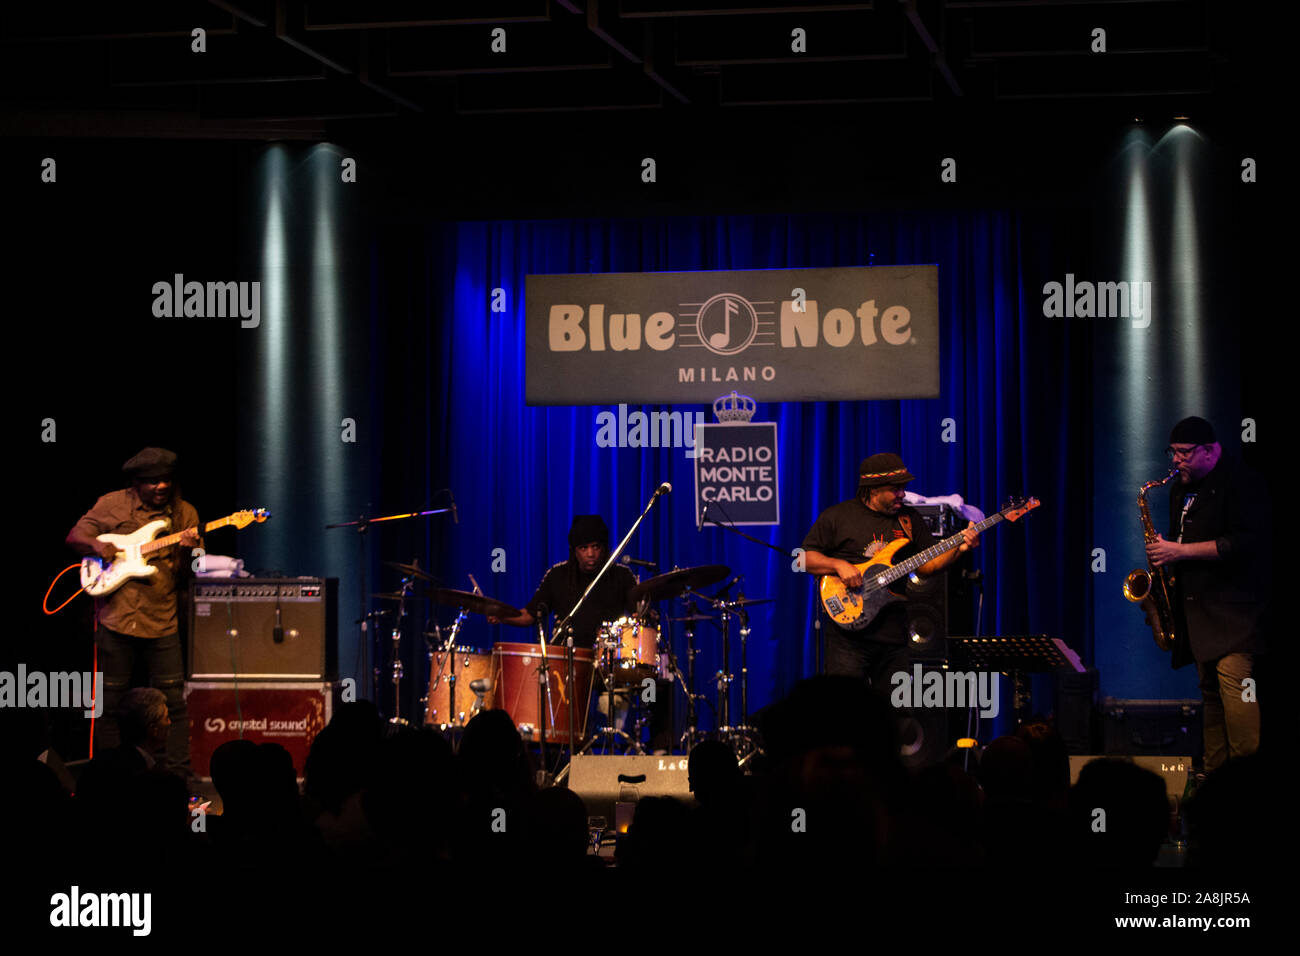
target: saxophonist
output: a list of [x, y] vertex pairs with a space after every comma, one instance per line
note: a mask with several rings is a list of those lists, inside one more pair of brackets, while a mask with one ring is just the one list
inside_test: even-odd
[[1172, 604], [1177, 628], [1171, 664], [1177, 669], [1195, 661], [1203, 700], [1204, 731], [1204, 769], [1208, 773], [1230, 759], [1253, 753], [1259, 747], [1261, 730], [1259, 677], [1266, 648], [1266, 619], [1270, 590], [1270, 511], [1266, 485], [1256, 472], [1239, 462], [1224, 458], [1212, 425], [1201, 417], [1188, 417], [1174, 425], [1166, 452], [1179, 474], [1170, 494], [1170, 540], [1160, 535], [1145, 547], [1152, 566], [1170, 566], [1173, 576]]

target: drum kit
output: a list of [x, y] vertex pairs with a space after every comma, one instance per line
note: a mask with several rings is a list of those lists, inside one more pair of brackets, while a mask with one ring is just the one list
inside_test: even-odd
[[[373, 598], [399, 604], [391, 631], [390, 678], [394, 687], [394, 723], [407, 724], [400, 712], [402, 669], [400, 647], [409, 601], [430, 601], [456, 609], [450, 628], [425, 631], [428, 683], [421, 705], [424, 723], [445, 732], [458, 732], [482, 709], [504, 709], [527, 741], [562, 746], [581, 754], [601, 744], [604, 751], [645, 753], [639, 737], [645, 719], [638, 709], [647, 680], [680, 684], [687, 703], [687, 727], [677, 740], [684, 753], [709, 735], [730, 744], [742, 766], [759, 752], [757, 729], [748, 724], [746, 644], [750, 631], [747, 607], [772, 600], [728, 596], [740, 576], [734, 577], [713, 597], [699, 591], [730, 576], [730, 568], [721, 564], [675, 569], [635, 585], [628, 594], [635, 612], [603, 623], [591, 649], [548, 643], [539, 622], [537, 642], [498, 642], [489, 650], [468, 646], [460, 636], [470, 613], [498, 620], [520, 617], [522, 610], [484, 595], [471, 574], [472, 591], [446, 589], [422, 590], [434, 581], [417, 563], [384, 562], [403, 574], [399, 591], [372, 593]], [[696, 624], [708, 620], [719, 629], [722, 668], [714, 675], [716, 728], [707, 734], [699, 728], [699, 704], [708, 698], [696, 690]], [[652, 603], [680, 598], [685, 602], [686, 614], [665, 621], [684, 624], [687, 652], [683, 674]], [[740, 720], [732, 725], [731, 690], [737, 676], [729, 671], [732, 620], [740, 637]], [[608, 699], [607, 726], [588, 734], [588, 716], [597, 676]], [[638, 712], [633, 735], [615, 726], [616, 704], [624, 700]]]

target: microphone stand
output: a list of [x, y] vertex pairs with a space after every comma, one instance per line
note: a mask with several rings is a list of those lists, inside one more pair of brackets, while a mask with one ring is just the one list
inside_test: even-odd
[[655, 492], [643, 511], [622, 540], [612, 552], [610, 556], [574, 606], [563, 620], [557, 622], [554, 629], [557, 633], [572, 620], [611, 565], [614, 564], [661, 494], [666, 492], [662, 484]]

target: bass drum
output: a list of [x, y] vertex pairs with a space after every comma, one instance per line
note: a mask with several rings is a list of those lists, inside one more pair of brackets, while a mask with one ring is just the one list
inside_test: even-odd
[[[525, 740], [536, 741], [540, 735], [539, 687], [537, 669], [542, 664], [538, 644], [496, 643], [493, 652], [493, 708], [504, 710], [510, 715]], [[579, 742], [584, 738], [594, 672], [594, 651], [577, 647], [574, 651], [574, 686], [569, 688], [564, 647], [547, 646], [548, 689], [546, 719], [546, 742], [569, 744], [569, 709], [573, 707], [574, 732]]]
[[[492, 678], [492, 655], [467, 646], [458, 646], [450, 657], [440, 650], [433, 655], [429, 680], [425, 724], [437, 726], [462, 726], [480, 710], [492, 707], [490, 689], [480, 698], [470, 687], [472, 681]], [[454, 666], [455, 683], [454, 709], [448, 721], [449, 688]]]

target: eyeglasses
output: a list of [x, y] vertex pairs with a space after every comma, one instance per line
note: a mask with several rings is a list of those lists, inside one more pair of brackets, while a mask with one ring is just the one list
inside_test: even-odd
[[1198, 444], [1187, 448], [1175, 448], [1171, 446], [1165, 449], [1165, 453], [1171, 461], [1177, 461], [1181, 459], [1190, 459], [1195, 453], [1197, 449], [1204, 446]]

